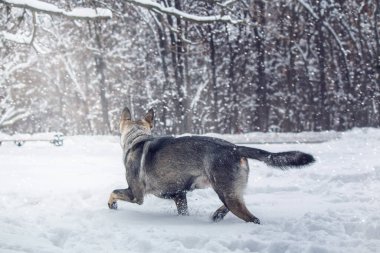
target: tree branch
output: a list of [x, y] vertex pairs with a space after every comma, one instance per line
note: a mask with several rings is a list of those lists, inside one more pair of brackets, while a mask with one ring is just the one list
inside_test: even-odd
[[59, 8], [53, 4], [48, 3], [38, 0], [0, 0], [0, 3], [4, 3], [13, 7], [22, 8], [28, 9], [32, 11], [40, 12], [52, 15], [56, 15], [63, 16], [68, 18], [77, 19], [107, 19], [112, 18], [112, 13], [109, 9], [101, 8], [86, 8], [80, 7], [74, 8], [69, 11]]
[[3, 38], [6, 40], [14, 42], [19, 44], [23, 44], [32, 45], [34, 48], [34, 40], [36, 35], [37, 25], [36, 15], [34, 11], [32, 13], [33, 26], [33, 30], [30, 36], [28, 37], [18, 34], [13, 34], [5, 31], [1, 31], [0, 34], [0, 39]]
[[166, 14], [174, 16], [187, 21], [198, 23], [203, 23], [222, 22], [235, 24], [243, 22], [242, 20], [236, 20], [232, 19], [229, 15], [224, 15], [204, 16], [200, 16], [187, 13], [179, 10], [173, 7], [166, 7], [158, 3], [148, 0], [125, 0], [128, 2], [137, 6], [143, 7], [150, 10], [163, 14]]
[[[323, 26], [327, 29], [329, 33], [333, 36], [339, 47], [344, 55], [346, 55], [346, 51], [339, 37], [334, 30], [327, 21], [322, 21]], [[304, 8], [306, 10], [310, 13], [315, 20], [320, 20], [320, 18], [313, 10], [311, 6], [302, 0], [298, 0], [298, 1]]]
[[1, 31], [0, 34], [0, 39], [2, 39], [2, 38], [8, 41], [11, 41], [20, 44], [30, 44], [32, 40], [32, 37], [28, 37], [21, 35], [17, 34], [13, 34], [5, 31]]

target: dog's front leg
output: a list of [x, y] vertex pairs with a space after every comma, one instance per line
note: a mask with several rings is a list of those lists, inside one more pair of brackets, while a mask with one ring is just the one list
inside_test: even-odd
[[141, 199], [137, 199], [133, 194], [131, 189], [129, 188], [125, 189], [117, 189], [113, 191], [110, 195], [109, 202], [108, 200], [108, 205], [110, 209], [117, 209], [117, 200], [122, 200], [133, 203], [142, 204], [143, 200]]
[[178, 215], [182, 215], [187, 216], [189, 215], [187, 203], [186, 192], [182, 192], [177, 194], [173, 197], [173, 199], [175, 202], [177, 208], [178, 214]]

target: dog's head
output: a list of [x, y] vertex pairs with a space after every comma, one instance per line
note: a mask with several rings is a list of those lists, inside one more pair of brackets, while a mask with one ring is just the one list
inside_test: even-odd
[[126, 135], [136, 127], [137, 127], [143, 131], [147, 134], [151, 134], [151, 129], [153, 128], [154, 124], [154, 113], [153, 109], [150, 109], [142, 119], [136, 120], [132, 120], [131, 114], [129, 109], [125, 106], [121, 115], [120, 124], [120, 130], [122, 143], [125, 138]]

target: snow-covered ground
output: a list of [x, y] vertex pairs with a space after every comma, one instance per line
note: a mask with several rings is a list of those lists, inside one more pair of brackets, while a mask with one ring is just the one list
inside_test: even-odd
[[147, 196], [143, 206], [119, 202], [119, 210], [108, 210], [107, 203], [109, 194], [113, 189], [126, 187], [121, 159], [121, 150], [116, 137], [81, 136], [67, 137], [63, 147], [55, 147], [45, 142], [30, 142], [21, 147], [5, 142], [0, 148], [0, 253], [31, 252], [39, 253], [66, 252], [255, 252], [289, 253], [302, 252], [318, 253], [331, 252], [380, 252], [380, 130], [366, 129], [351, 131], [342, 135], [341, 139], [317, 144], [266, 144], [253, 146], [271, 151], [300, 150], [314, 154], [318, 160], [314, 165], [300, 169], [283, 171], [270, 168], [259, 162], [251, 160], [249, 184], [245, 196], [248, 208], [261, 219], [262, 225], [248, 224], [229, 213], [221, 223], [212, 223], [209, 217], [221, 204], [212, 189], [200, 190], [188, 194], [190, 217], [177, 217], [174, 202]]

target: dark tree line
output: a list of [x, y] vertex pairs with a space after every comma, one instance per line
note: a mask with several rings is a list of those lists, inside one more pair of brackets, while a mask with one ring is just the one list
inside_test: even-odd
[[[36, 33], [32, 43], [15, 42], [3, 35], [0, 39], [1, 72], [0, 85], [0, 130], [27, 132], [60, 130], [71, 134], [104, 134], [116, 131], [119, 112], [127, 104], [136, 115], [142, 115], [147, 108], [154, 107], [158, 116], [156, 124], [158, 132], [176, 134], [187, 132], [200, 133], [208, 132], [235, 133], [254, 131], [300, 131], [345, 130], [355, 127], [378, 127], [380, 123], [380, 2], [370, 0], [324, 0], [266, 1], [262, 0], [240, 1], [199, 1], [159, 0], [160, 10], [131, 1], [92, 1], [76, 3], [80, 6], [106, 8], [113, 12], [113, 19], [74, 19], [32, 11], [0, 3], [0, 31], [16, 34]], [[218, 16], [229, 16], [232, 20], [203, 21], [201, 17]], [[170, 7], [190, 16], [167, 12]], [[78, 5], [70, 4], [64, 8], [73, 8]]]

